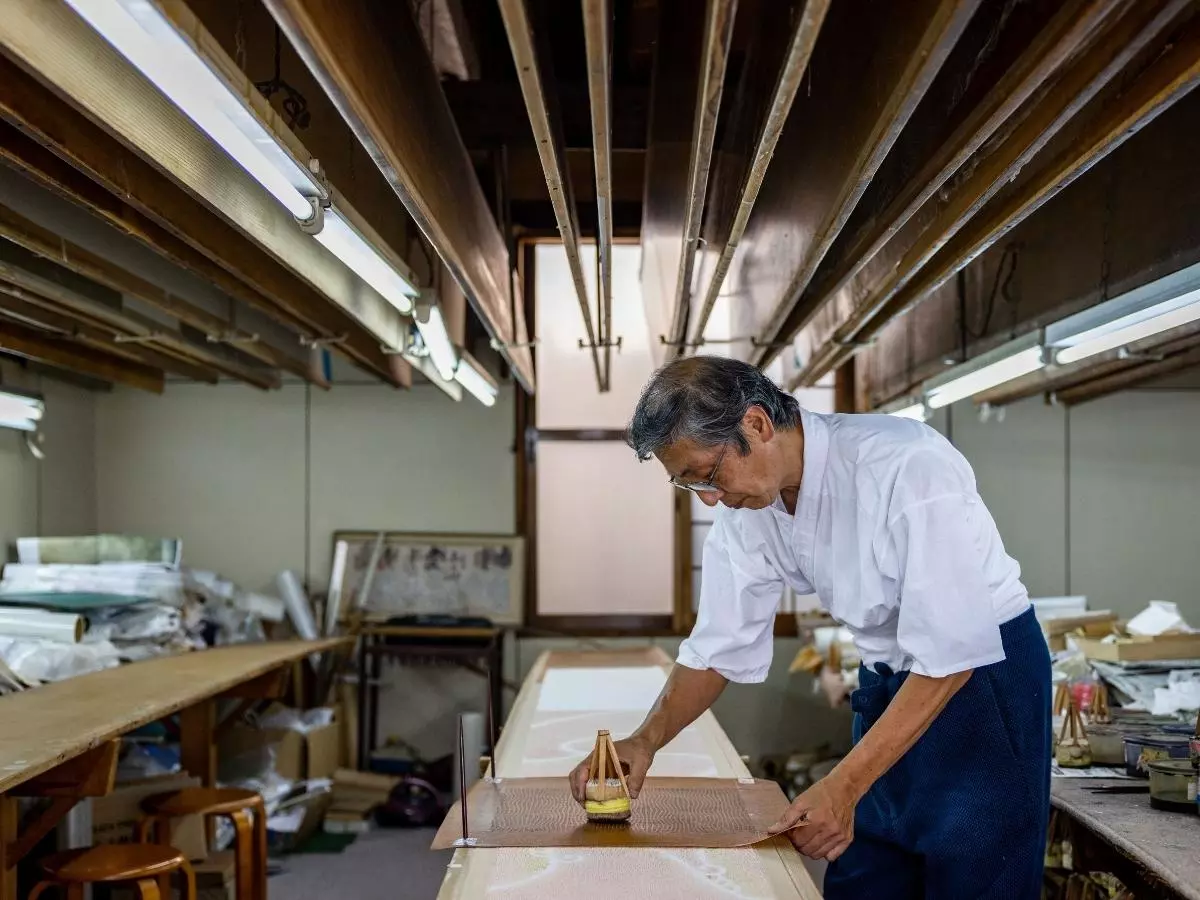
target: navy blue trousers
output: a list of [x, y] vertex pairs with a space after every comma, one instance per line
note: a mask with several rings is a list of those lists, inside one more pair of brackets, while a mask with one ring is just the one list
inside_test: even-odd
[[[977, 670], [912, 748], [869, 790], [855, 809], [855, 838], [845, 853], [828, 868], [824, 888], [825, 899], [867, 898], [875, 900], [983, 900], [1039, 900], [1049, 809], [1051, 741], [1051, 667], [1047, 645], [1031, 610], [1000, 627], [1006, 660]], [[855, 743], [877, 721], [907, 676], [878, 663], [875, 670], [860, 669], [860, 688], [851, 695]]]

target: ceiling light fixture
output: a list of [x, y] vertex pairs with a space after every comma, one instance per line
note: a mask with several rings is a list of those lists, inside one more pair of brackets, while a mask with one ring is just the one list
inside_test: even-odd
[[455, 371], [454, 379], [486, 407], [495, 406], [499, 390], [496, 384], [480, 363], [464, 351], [461, 355]]
[[1037, 330], [953, 368], [929, 380], [922, 386], [926, 402], [931, 409], [939, 409], [1043, 368], [1046, 364], [1041, 330]]

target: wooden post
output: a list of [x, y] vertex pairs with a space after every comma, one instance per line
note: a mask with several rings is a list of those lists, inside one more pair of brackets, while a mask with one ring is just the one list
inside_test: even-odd
[[8, 849], [17, 839], [19, 822], [18, 805], [16, 798], [5, 794], [0, 794], [0, 900], [17, 900], [16, 859], [10, 860]]
[[215, 701], [210, 698], [183, 709], [180, 713], [181, 751], [181, 765], [183, 770], [200, 779], [205, 787], [215, 787], [217, 765], [216, 750], [214, 742], [216, 719]]

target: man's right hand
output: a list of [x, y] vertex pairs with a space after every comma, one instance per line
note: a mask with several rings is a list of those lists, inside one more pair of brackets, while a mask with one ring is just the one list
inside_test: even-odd
[[[623, 740], [614, 741], [614, 747], [626, 773], [626, 779], [631, 799], [636, 799], [642, 787], [647, 772], [652, 764], [656, 750], [648, 741], [635, 735]], [[569, 775], [572, 794], [575, 800], [581, 804], [585, 802], [585, 792], [591, 755], [590, 753]]]

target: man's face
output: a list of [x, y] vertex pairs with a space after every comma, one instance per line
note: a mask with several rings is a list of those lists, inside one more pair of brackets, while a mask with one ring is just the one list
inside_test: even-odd
[[761, 509], [770, 506], [779, 494], [780, 484], [770, 447], [775, 434], [769, 419], [758, 408], [752, 408], [743, 420], [742, 427], [750, 446], [749, 454], [742, 455], [736, 443], [704, 448], [689, 440], [681, 440], [663, 449], [657, 456], [669, 475], [684, 483], [709, 482], [717, 489], [696, 492], [703, 503], [713, 507], [719, 502], [731, 508]]

